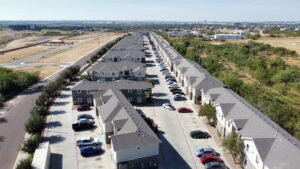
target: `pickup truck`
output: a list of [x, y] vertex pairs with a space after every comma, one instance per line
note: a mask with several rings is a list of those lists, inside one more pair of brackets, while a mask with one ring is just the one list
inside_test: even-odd
[[79, 119], [77, 122], [72, 124], [72, 127], [74, 131], [77, 131], [86, 129], [90, 129], [94, 127], [94, 122], [95, 124], [94, 120], [88, 119]]

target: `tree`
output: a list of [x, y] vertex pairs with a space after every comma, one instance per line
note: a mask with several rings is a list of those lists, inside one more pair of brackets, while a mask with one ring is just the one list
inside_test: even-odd
[[214, 107], [210, 102], [209, 104], [207, 104], [203, 105], [199, 111], [198, 115], [201, 116], [205, 116], [207, 119], [210, 124], [212, 119], [213, 121], [213, 125], [215, 125], [216, 121], [216, 111]]
[[40, 115], [36, 114], [32, 114], [30, 118], [29, 118], [25, 124], [26, 133], [27, 132], [31, 134], [37, 134], [41, 132], [44, 128], [45, 124], [44, 117]]
[[24, 142], [21, 149], [23, 151], [31, 154], [34, 153], [35, 150], [38, 146], [40, 141], [40, 136], [37, 134], [35, 134], [25, 141]]
[[238, 156], [241, 156], [242, 152], [244, 148], [244, 144], [242, 139], [240, 137], [236, 132], [233, 132], [230, 134], [224, 139], [222, 144], [225, 150], [229, 151], [232, 155], [235, 161]]

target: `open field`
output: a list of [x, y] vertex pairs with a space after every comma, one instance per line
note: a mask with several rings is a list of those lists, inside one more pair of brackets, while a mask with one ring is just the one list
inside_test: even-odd
[[[282, 37], [278, 38], [268, 37], [264, 37], [257, 40], [252, 40], [253, 41], [262, 43], [269, 44], [275, 47], [282, 47], [286, 48], [290, 50], [295, 50], [300, 56], [300, 37]], [[294, 66], [300, 67], [300, 57], [285, 57], [283, 58], [285, 62], [285, 63], [289, 65]], [[251, 40], [247, 39], [245, 40], [227, 40], [224, 42], [218, 41], [214, 41], [210, 42], [210, 44], [219, 45], [229, 42], [230, 43], [247, 43]]]
[[1, 48], [0, 47], [0, 51], [16, 48], [26, 46], [30, 44], [35, 44], [46, 41], [47, 40], [52, 40], [62, 38], [63, 36], [50, 37], [34, 36], [28, 36], [30, 37], [26, 37], [14, 40], [11, 42], [7, 44], [6, 45], [5, 47]]
[[77, 41], [80, 40], [84, 40], [92, 38], [100, 34], [98, 33], [100, 32], [96, 32], [94, 33], [90, 33], [81, 35], [68, 38], [65, 39], [68, 40], [73, 40]]
[[[19, 68], [15, 68], [13, 69], [18, 70], [28, 72], [38, 72], [40, 77], [44, 78], [54, 73], [62, 68], [61, 63], [69, 62], [71, 63], [80, 58], [91, 51], [98, 47], [103, 45], [107, 42], [117, 38], [123, 35], [124, 34], [115, 33], [111, 33], [110, 32], [109, 37], [105, 34], [99, 38], [88, 41], [87, 43], [84, 43], [61, 52], [44, 58], [37, 59], [31, 62], [28, 62], [28, 64], [33, 63], [51, 63], [51, 65], [45, 65], [35, 66], [37, 65], [23, 67]], [[48, 47], [46, 46], [35, 46], [38, 47]], [[98, 44], [98, 40], [99, 39], [99, 46]]]
[[[31, 63], [50, 63], [71, 62], [79, 58], [90, 51], [98, 47], [103, 45], [107, 42], [121, 36], [122, 34], [111, 33], [110, 32], [108, 37], [105, 33], [104, 35], [96, 39], [94, 39], [88, 42], [71, 48], [63, 52], [45, 57], [43, 58], [41, 58], [31, 61]], [[98, 45], [98, 41], [99, 39], [99, 43]]]
[[255, 41], [264, 43], [269, 44], [276, 47], [284, 47], [291, 50], [295, 50], [300, 56], [300, 37], [283, 37], [279, 38], [263, 37], [265, 38], [261, 38]]
[[37, 45], [39, 46], [35, 46], [18, 50], [17, 51], [9, 52], [4, 54], [0, 54], [0, 62], [1, 64], [6, 63], [13, 62], [11, 61], [22, 59], [32, 55], [44, 52], [50, 49], [56, 48], [56, 46], [47, 46]]
[[49, 65], [47, 66], [38, 66], [30, 67], [14, 68], [14, 70], [15, 70], [27, 72], [35, 72], [39, 73], [39, 77], [43, 79], [44, 78], [54, 73], [63, 67], [56, 65]]

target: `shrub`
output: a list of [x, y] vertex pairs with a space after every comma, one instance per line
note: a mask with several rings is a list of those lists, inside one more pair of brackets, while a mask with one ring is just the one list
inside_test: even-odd
[[30, 118], [29, 118], [25, 124], [25, 128], [26, 132], [30, 133], [31, 134], [37, 134], [41, 132], [44, 128], [45, 124], [44, 117], [40, 115], [36, 114], [32, 114]]
[[25, 141], [23, 143], [21, 150], [23, 151], [31, 154], [34, 153], [35, 149], [38, 147], [40, 140], [40, 136], [37, 134], [35, 134]]
[[17, 169], [32, 169], [31, 162], [32, 164], [32, 158], [29, 156], [28, 158], [20, 160], [17, 165], [16, 168]]

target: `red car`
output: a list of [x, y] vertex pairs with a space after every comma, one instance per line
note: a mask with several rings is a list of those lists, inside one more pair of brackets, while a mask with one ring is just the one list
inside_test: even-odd
[[178, 112], [183, 113], [189, 113], [193, 112], [190, 108], [182, 107], [178, 109]]
[[79, 111], [85, 111], [90, 110], [90, 106], [87, 104], [81, 104], [83, 105], [79, 105], [77, 109]]
[[202, 155], [200, 158], [201, 163], [204, 164], [208, 163], [209, 162], [218, 162], [223, 163], [223, 161], [220, 157], [216, 156], [213, 154], [204, 154], [206, 155]]

